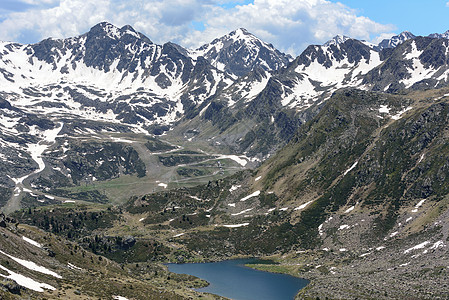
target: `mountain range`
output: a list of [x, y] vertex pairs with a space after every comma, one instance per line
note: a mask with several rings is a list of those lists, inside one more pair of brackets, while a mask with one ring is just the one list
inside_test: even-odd
[[[285, 54], [241, 28], [194, 50], [169, 42], [159, 46], [130, 26], [118, 27], [103, 21], [81, 36], [64, 39], [47, 39], [33, 45], [0, 42], [0, 208], [11, 216], [2, 228], [0, 250], [28, 260], [39, 260], [51, 250], [57, 257], [45, 259], [45, 265], [71, 278], [69, 290], [104, 297], [116, 296], [118, 292], [107, 288], [101, 295], [85, 282], [76, 285], [78, 269], [66, 270], [72, 254], [83, 270], [94, 270], [96, 260], [106, 259], [109, 263], [101, 272], [106, 281], [115, 280], [106, 275], [120, 267], [120, 281], [138, 282], [139, 289], [126, 295], [157, 294], [157, 284], [144, 288], [144, 276], [161, 283], [164, 296], [182, 298], [190, 286], [204, 284], [191, 278], [167, 279], [168, 273], [158, 262], [222, 259], [237, 255], [254, 256], [273, 256], [279, 265], [276, 269], [313, 280], [301, 297], [367, 298], [388, 299], [414, 295], [419, 298], [445, 298], [448, 259], [443, 255], [447, 245], [447, 139], [449, 80], [449, 37], [447, 32], [423, 37], [404, 32], [376, 45], [339, 35], [322, 45], [309, 45], [297, 58]], [[20, 236], [31, 235], [47, 248], [27, 255], [16, 252], [10, 244], [24, 244]], [[8, 282], [2, 285], [0, 297], [21, 289]], [[62, 286], [57, 279], [48, 276], [47, 285]], [[37, 276], [28, 270], [23, 273], [37, 280]]]

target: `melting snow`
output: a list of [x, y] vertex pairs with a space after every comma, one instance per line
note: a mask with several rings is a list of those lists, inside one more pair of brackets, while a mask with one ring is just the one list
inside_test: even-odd
[[380, 113], [384, 113], [389, 114], [390, 110], [387, 105], [380, 105], [379, 112]]
[[357, 166], [358, 162], [357, 160], [351, 167], [344, 172], [343, 176], [347, 175], [347, 174]]
[[33, 290], [37, 292], [44, 292], [44, 289], [52, 290], [56, 290], [53, 286], [43, 283], [38, 282], [30, 278], [14, 272], [0, 265], [0, 269], [1, 269], [9, 273], [8, 277], [1, 274], [0, 275], [1, 277], [8, 278], [13, 280], [18, 284], [26, 288]]
[[230, 214], [233, 216], [235, 216], [243, 214], [250, 211], [254, 209], [255, 208], [249, 208], [251, 209], [247, 209], [242, 211], [238, 213]]
[[322, 229], [323, 225], [324, 224], [320, 224], [318, 228], [319, 234], [321, 237], [324, 233]]
[[229, 204], [228, 205], [228, 206], [233, 207], [237, 206], [236, 205], [235, 203], [231, 203]]
[[351, 227], [348, 225], [341, 225], [338, 230], [340, 230], [349, 229]]
[[128, 299], [122, 296], [113, 296], [113, 299], [116, 300], [128, 300]]
[[164, 183], [159, 183], [158, 186], [165, 188], [163, 189], [167, 188], [168, 185]]
[[17, 258], [4, 252], [0, 250], [0, 253], [6, 256], [15, 261], [21, 265], [31, 270], [36, 271], [41, 273], [50, 275], [57, 278], [62, 278], [61, 276], [54, 272], [44, 267], [38, 265], [33, 262]]
[[221, 155], [217, 158], [220, 159], [229, 159], [233, 160], [239, 164], [244, 167], [247, 164], [249, 159], [245, 156], [229, 155]]
[[70, 269], [75, 270], [82, 270], [82, 268], [80, 268], [70, 263], [67, 264], [67, 265]]
[[31, 239], [24, 236], [22, 236], [22, 239], [31, 244], [37, 247], [42, 248], [43, 246], [39, 243]]
[[186, 233], [181, 233], [179, 234], [178, 234], [172, 237], [179, 237], [184, 235]]
[[294, 209], [295, 211], [304, 209], [305, 208], [311, 203], [314, 202], [312, 201], [314, 200], [310, 201], [299, 206]]
[[223, 227], [232, 228], [236, 228], [240, 227], [247, 226], [250, 224], [248, 223], [241, 223], [243, 224], [229, 225], [222, 225]]
[[420, 163], [421, 163], [425, 156], [424, 152], [420, 157], [419, 161], [417, 162]]
[[399, 112], [395, 115], [390, 117], [394, 120], [399, 120], [405, 112], [406, 112], [412, 109], [412, 107], [407, 107], [407, 108]]
[[427, 245], [431, 243], [428, 241], [426, 241], [422, 243], [415, 246], [404, 251], [404, 254], [406, 254], [414, 250], [422, 249], [427, 246]]
[[259, 190], [241, 199], [240, 201], [242, 201], [242, 202], [247, 200], [253, 197], [259, 196], [260, 195], [260, 191]]
[[446, 246], [443, 241], [437, 241], [435, 244], [430, 247], [430, 249], [434, 250], [435, 249], [441, 248], [442, 247], [446, 247]]
[[140, 218], [139, 221], [139, 222], [143, 222], [141, 221], [145, 220], [145, 216], [144, 218]]
[[390, 236], [391, 237], [392, 237], [396, 236], [399, 232], [396, 231], [396, 232], [391, 233]]
[[229, 190], [229, 192], [232, 192], [240, 188], [242, 186], [240, 185], [233, 185]]
[[353, 206], [349, 208], [343, 213], [348, 213], [355, 209], [355, 206]]
[[259, 176], [256, 178], [255, 179], [256, 182], [260, 180], [262, 176]]

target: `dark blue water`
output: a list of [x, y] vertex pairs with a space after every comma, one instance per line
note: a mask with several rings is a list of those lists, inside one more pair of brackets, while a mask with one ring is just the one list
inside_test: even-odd
[[298, 291], [308, 284], [307, 280], [283, 274], [272, 273], [255, 270], [244, 266], [244, 264], [251, 263], [257, 263], [256, 259], [247, 259], [243, 260], [233, 260], [211, 263], [173, 264], [167, 264], [169, 271], [181, 274], [189, 274], [203, 279], [211, 283], [208, 287], [197, 289], [197, 291], [210, 293], [238, 300], [289, 300], [294, 298]]

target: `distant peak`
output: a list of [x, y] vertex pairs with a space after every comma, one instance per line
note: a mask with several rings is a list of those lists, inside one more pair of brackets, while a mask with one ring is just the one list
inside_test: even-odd
[[132, 32], [137, 33], [137, 32], [133, 27], [129, 25], [127, 25], [123, 26], [121, 29], [120, 27], [120, 31], [128, 31]]
[[415, 36], [415, 35], [408, 31], [404, 31], [402, 32], [397, 36], [400, 37], [404, 37], [410, 39], [410, 38], [414, 38]]
[[323, 44], [323, 46], [325, 46], [338, 45], [343, 43], [352, 38], [342, 35], [337, 35], [330, 40]]
[[137, 32], [132, 26], [128, 25], [122, 26], [124, 27], [119, 28], [112, 24], [107, 22], [102, 22], [98, 24], [91, 28], [90, 33], [94, 35], [102, 36], [106, 36], [112, 39], [119, 39], [126, 35], [130, 35], [134, 37], [139, 39], [143, 39], [147, 42], [151, 43], [151, 41], [143, 35]]
[[231, 32], [226, 36], [228, 36], [234, 39], [240, 39], [248, 37], [250, 37], [254, 38], [254, 34], [253, 36], [249, 31], [244, 28], [239, 28]]
[[114, 25], [108, 22], [104, 21], [99, 23], [93, 27], [92, 28], [92, 29], [97, 28], [110, 29], [108, 28], [115, 27]]
[[235, 32], [246, 34], [250, 34], [248, 30], [244, 28], [238, 28]]

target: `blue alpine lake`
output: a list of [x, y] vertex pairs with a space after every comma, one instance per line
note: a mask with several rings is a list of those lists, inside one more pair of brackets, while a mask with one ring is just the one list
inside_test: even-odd
[[293, 299], [300, 289], [304, 288], [308, 284], [307, 280], [288, 275], [266, 272], [253, 269], [244, 266], [245, 264], [254, 263], [260, 263], [260, 261], [255, 259], [240, 259], [209, 263], [167, 264], [169, 271], [180, 274], [187, 274], [195, 276], [207, 281], [211, 284], [205, 288], [195, 289], [200, 292], [206, 292], [237, 300], [289, 300]]

